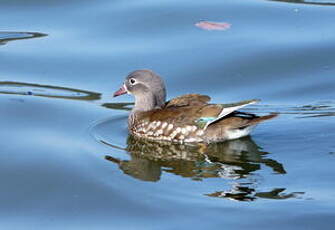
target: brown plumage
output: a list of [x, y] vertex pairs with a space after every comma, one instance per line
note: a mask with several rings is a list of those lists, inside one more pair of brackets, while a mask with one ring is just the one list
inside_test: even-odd
[[272, 114], [260, 117], [253, 114], [238, 112], [237, 110], [245, 106], [258, 102], [260, 100], [249, 100], [231, 104], [209, 104], [210, 97], [206, 95], [194, 94], [189, 94], [177, 97], [165, 103], [165, 86], [163, 80], [156, 74], [149, 70], [139, 70], [133, 72], [127, 76], [123, 86], [113, 95], [116, 96], [127, 93], [135, 95], [135, 105], [129, 117], [128, 122], [129, 132], [135, 136], [152, 140], [178, 142], [182, 143], [187, 142], [218, 142], [242, 137], [248, 135], [255, 126], [260, 122], [274, 118], [278, 114]]

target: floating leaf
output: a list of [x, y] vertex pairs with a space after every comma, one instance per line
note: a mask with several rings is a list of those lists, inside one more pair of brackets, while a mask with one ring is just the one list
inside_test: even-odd
[[207, 30], [226, 30], [230, 28], [231, 26], [231, 24], [224, 22], [214, 22], [206, 21], [202, 21], [197, 23], [194, 25], [202, 29]]

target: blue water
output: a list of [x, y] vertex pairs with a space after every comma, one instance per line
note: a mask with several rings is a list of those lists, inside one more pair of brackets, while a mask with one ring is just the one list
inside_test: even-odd
[[[0, 3], [0, 113], [2, 130], [0, 134], [0, 179], [2, 183], [0, 194], [0, 225], [2, 229], [215, 229], [331, 229], [335, 222], [334, 174], [335, 150], [335, 104], [334, 94], [335, 58], [334, 29], [335, 1], [270, 1], [260, 0], [238, 1], [105, 1], [72, 1], [7, 0]], [[215, 103], [226, 103], [259, 97], [263, 101], [244, 110], [260, 115], [279, 111], [279, 118], [259, 125], [249, 138], [209, 146], [206, 150], [192, 146], [166, 145], [136, 141], [127, 135], [127, 116], [133, 101], [131, 96], [112, 98], [113, 91], [117, 90], [128, 73], [139, 68], [151, 68], [163, 77], [167, 85], [169, 98], [188, 93], [209, 94]], [[232, 23], [231, 28], [225, 31], [205, 31], [193, 25], [200, 20]]]

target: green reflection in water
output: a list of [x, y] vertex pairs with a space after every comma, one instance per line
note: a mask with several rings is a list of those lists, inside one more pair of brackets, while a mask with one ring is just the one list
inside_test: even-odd
[[26, 83], [18, 82], [2, 81], [0, 84], [0, 94], [28, 95], [45, 97], [54, 98], [58, 98], [76, 100], [87, 100], [85, 101], [99, 100], [102, 94], [89, 91], [70, 88], [54, 86]]
[[47, 36], [47, 34], [40, 33], [34, 32], [0, 32], [0, 45], [3, 45], [10, 41], [18, 40], [29, 39], [41, 37]]
[[249, 137], [244, 138], [227, 142], [206, 145], [202, 144], [185, 145], [163, 142], [154, 142], [136, 138], [129, 136], [125, 150], [130, 154], [131, 160], [121, 160], [109, 155], [105, 156], [105, 159], [118, 165], [121, 170], [126, 174], [140, 180], [155, 182], [160, 180], [162, 172], [171, 173], [183, 177], [199, 181], [209, 178], [220, 178], [233, 184], [228, 192], [216, 192], [204, 195], [212, 197], [221, 197], [242, 201], [251, 201], [257, 198], [285, 199], [297, 197], [293, 194], [279, 194], [286, 189], [278, 190], [274, 189], [269, 192], [256, 192], [257, 186], [260, 182], [258, 172], [262, 166], [266, 166], [270, 168], [274, 174], [287, 174], [283, 165], [275, 160], [265, 157], [269, 153], [261, 151], [259, 146]]

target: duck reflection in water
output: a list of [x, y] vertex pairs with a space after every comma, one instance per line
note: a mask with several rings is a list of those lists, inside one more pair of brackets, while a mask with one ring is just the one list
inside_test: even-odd
[[[238, 200], [253, 200], [257, 197], [280, 199], [290, 198], [296, 194], [279, 194], [286, 189], [275, 189], [269, 192], [256, 192], [254, 188], [258, 182], [253, 172], [260, 170], [263, 165], [270, 167], [275, 174], [285, 174], [286, 172], [282, 164], [274, 160], [263, 157], [269, 153], [260, 151], [260, 149], [249, 136], [244, 138], [225, 142], [206, 145], [199, 144], [189, 145], [184, 145], [162, 142], [155, 142], [136, 138], [129, 136], [127, 142], [127, 146], [126, 151], [130, 154], [131, 160], [121, 160], [108, 155], [105, 158], [110, 161], [118, 164], [120, 169], [126, 174], [143, 181], [159, 181], [162, 172], [170, 173], [195, 180], [202, 180], [206, 178], [222, 178], [234, 182], [232, 188], [227, 192], [215, 192], [207, 195], [213, 197], [223, 197]], [[253, 182], [247, 183], [237, 183], [241, 179], [249, 179]]]

